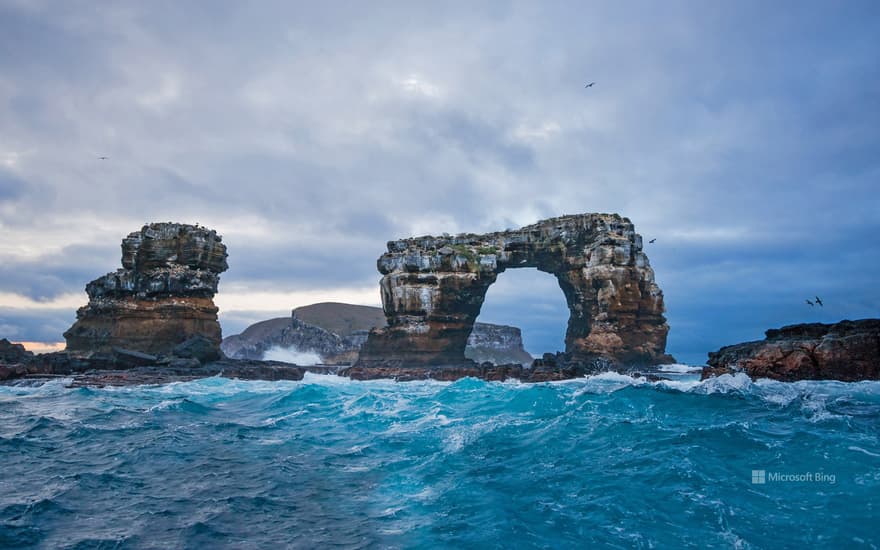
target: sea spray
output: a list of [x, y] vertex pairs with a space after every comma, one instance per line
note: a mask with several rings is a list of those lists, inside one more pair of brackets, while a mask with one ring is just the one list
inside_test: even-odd
[[300, 351], [295, 347], [289, 347], [273, 346], [263, 353], [262, 360], [267, 361], [279, 361], [304, 366], [318, 365], [323, 362], [321, 358], [317, 353]]

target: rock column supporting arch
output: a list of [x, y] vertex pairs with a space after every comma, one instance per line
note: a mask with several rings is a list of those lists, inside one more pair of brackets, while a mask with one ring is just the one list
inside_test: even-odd
[[388, 327], [373, 330], [361, 351], [357, 366], [435, 366], [468, 364], [463, 354], [467, 339], [478, 316], [488, 288], [506, 268], [531, 267], [555, 275], [566, 298], [570, 313], [565, 340], [566, 351], [579, 361], [603, 360], [616, 365], [654, 364], [673, 360], [665, 352], [668, 329], [665, 318], [663, 296], [642, 247], [642, 239], [628, 219], [615, 214], [580, 214], [549, 219], [515, 230], [483, 234], [412, 238], [388, 242], [388, 250], [376, 263], [383, 276], [380, 285]]

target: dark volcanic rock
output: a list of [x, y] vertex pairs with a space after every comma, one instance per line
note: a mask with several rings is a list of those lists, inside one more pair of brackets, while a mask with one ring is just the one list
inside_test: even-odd
[[216, 376], [249, 380], [301, 380], [306, 372], [304, 368], [280, 362], [248, 361], [231, 361], [225, 360], [194, 367], [188, 364], [181, 367], [171, 365], [159, 367], [149, 366], [123, 370], [95, 370], [87, 371], [75, 377], [71, 384], [72, 387], [95, 386], [117, 386], [147, 384], [163, 384], [173, 382], [187, 381]]
[[128, 350], [120, 348], [113, 348], [113, 354], [117, 365], [121, 368], [128, 368], [155, 364], [158, 358], [156, 356], [131, 350]]
[[31, 352], [27, 351], [23, 345], [10, 342], [8, 339], [4, 338], [0, 340], [0, 364], [9, 365], [24, 363], [31, 359], [35, 355]]
[[400, 381], [427, 380], [453, 381], [467, 377], [471, 377], [491, 381], [518, 380], [524, 382], [540, 382], [566, 380], [585, 376], [589, 374], [595, 374], [594, 370], [583, 364], [554, 366], [526, 367], [520, 364], [497, 365], [487, 362], [481, 364], [467, 363], [458, 365], [421, 367], [390, 364], [378, 366], [356, 366], [341, 370], [340, 374], [355, 380], [388, 379]]
[[155, 358], [155, 363], [142, 364], [150, 359], [150, 355], [118, 349], [111, 353], [58, 352], [36, 356], [27, 363], [9, 366], [0, 366], [0, 382], [15, 383], [23, 379], [40, 380], [62, 376], [72, 378], [71, 386], [92, 386], [154, 384], [193, 380], [213, 376], [254, 380], [301, 380], [306, 372], [321, 374], [337, 374], [359, 380], [386, 378], [401, 381], [429, 379], [452, 381], [466, 377], [480, 378], [489, 381], [519, 380], [525, 382], [540, 382], [572, 379], [599, 372], [604, 367], [596, 363], [581, 363], [563, 354], [549, 356], [546, 361], [540, 360], [530, 368], [519, 364], [496, 365], [488, 362], [480, 364], [470, 361], [460, 365], [423, 367], [413, 367], [398, 363], [390, 363], [376, 367], [351, 367], [301, 366], [275, 361], [224, 359], [204, 364], [193, 358]]
[[27, 373], [27, 364], [33, 359], [34, 354], [26, 350], [23, 345], [13, 343], [4, 338], [0, 340], [0, 381], [16, 378], [23, 376]]
[[663, 294], [654, 281], [654, 274], [642, 249], [642, 240], [628, 219], [609, 214], [584, 214], [550, 219], [516, 230], [485, 234], [413, 238], [388, 242], [388, 251], [379, 258], [377, 265], [383, 277], [379, 286], [389, 326], [372, 330], [356, 364], [361, 367], [380, 367], [396, 361], [411, 366], [465, 365], [465, 347], [488, 288], [505, 269], [531, 267], [556, 275], [571, 312], [565, 339], [566, 351], [585, 361], [604, 359], [615, 365], [654, 364], [674, 361], [665, 351], [668, 328], [664, 316]]
[[490, 362], [477, 363], [469, 360], [456, 364], [447, 365], [415, 366], [409, 365], [400, 360], [390, 360], [383, 363], [366, 366], [358, 365], [340, 370], [339, 374], [358, 380], [381, 379], [391, 379], [399, 381], [406, 381], [428, 379], [451, 381], [466, 377], [480, 378], [489, 381], [501, 381], [513, 379], [525, 382], [540, 382], [566, 380], [600, 373], [609, 370], [609, 362], [603, 358], [597, 358], [586, 360], [568, 353], [547, 354], [540, 359], [535, 359], [531, 365], [524, 365], [519, 363], [505, 364], [494, 364]]
[[709, 354], [708, 365], [703, 372], [703, 378], [728, 373], [744, 372], [753, 378], [768, 378], [785, 381], [806, 380], [832, 380], [851, 381], [880, 379], [880, 319], [866, 319], [855, 321], [846, 320], [835, 324], [822, 324], [818, 323], [794, 325], [766, 331], [766, 340], [727, 346]]
[[207, 363], [221, 359], [222, 353], [214, 341], [202, 335], [197, 334], [174, 347], [172, 351], [173, 355], [179, 358], [194, 359], [201, 363]]
[[276, 361], [256, 361], [223, 359], [202, 365], [195, 358], [159, 358], [128, 350], [117, 349], [110, 353], [57, 352], [35, 356], [25, 364], [6, 366], [0, 365], [0, 380], [6, 381], [26, 378], [43, 379], [64, 376], [72, 377], [74, 386], [105, 385], [157, 384], [215, 376], [259, 380], [301, 380], [305, 372], [316, 372], [324, 374], [336, 373], [336, 368], [318, 367], [304, 367]]
[[227, 269], [226, 248], [215, 231], [198, 226], [173, 223], [152, 223], [126, 237], [122, 244], [122, 268], [90, 282], [86, 287], [90, 303], [77, 311], [77, 321], [64, 335], [67, 341], [67, 349], [73, 351], [108, 351], [115, 347], [151, 354], [170, 354], [175, 346], [195, 336], [202, 337], [213, 343], [214, 350], [219, 350], [221, 331], [213, 298], [219, 282], [219, 274]]

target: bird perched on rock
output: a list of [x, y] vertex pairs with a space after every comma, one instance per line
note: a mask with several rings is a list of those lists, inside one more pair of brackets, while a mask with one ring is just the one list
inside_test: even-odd
[[824, 307], [824, 305], [821, 299], [817, 296], [815, 298], [815, 303], [819, 305], [820, 306]]
[[816, 305], [813, 302], [808, 299], [807, 298], [806, 302], [808, 305], [812, 306]]

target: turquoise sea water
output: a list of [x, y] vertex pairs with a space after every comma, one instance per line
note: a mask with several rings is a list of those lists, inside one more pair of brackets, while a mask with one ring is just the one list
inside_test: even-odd
[[489, 383], [468, 378], [457, 382], [355, 382], [331, 376], [308, 375], [302, 382], [248, 382], [216, 378], [167, 385], [98, 389], [66, 389], [62, 380], [37, 387], [0, 387], [0, 547], [147, 548], [403, 547], [410, 548], [656, 548], [669, 547], [782, 548], [788, 547], [877, 548], [880, 542], [880, 383], [803, 382], [790, 384], [727, 376], [700, 384], [685, 374], [678, 381], [652, 383], [614, 373], [552, 384]]

